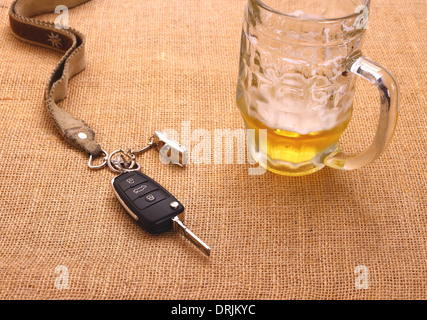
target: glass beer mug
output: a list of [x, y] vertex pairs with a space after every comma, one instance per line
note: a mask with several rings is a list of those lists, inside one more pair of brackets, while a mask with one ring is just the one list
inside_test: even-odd
[[[259, 164], [276, 173], [294, 176], [309, 174], [327, 166], [347, 170], [359, 168], [377, 159], [387, 146], [393, 135], [397, 121], [399, 98], [399, 87], [393, 74], [385, 68], [363, 56], [360, 51], [363, 37], [368, 25], [369, 15], [369, 1], [347, 0], [249, 0], [245, 9], [241, 43], [239, 74], [237, 89], [237, 104], [245, 123], [248, 130], [248, 146], [252, 155]], [[356, 78], [355, 74], [366, 79], [379, 88], [381, 109], [377, 132], [373, 142], [364, 152], [356, 155], [348, 155], [338, 149], [337, 142], [351, 119]], [[261, 130], [266, 137], [262, 139]]]

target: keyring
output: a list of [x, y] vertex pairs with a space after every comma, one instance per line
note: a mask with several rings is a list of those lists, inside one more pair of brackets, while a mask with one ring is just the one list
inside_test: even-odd
[[[140, 166], [137, 162], [136, 164], [135, 155], [131, 153], [129, 153], [121, 149], [113, 151], [108, 157], [106, 162], [111, 171], [118, 173], [121, 173], [129, 171], [140, 170]], [[130, 158], [131, 162], [128, 168], [125, 168], [121, 166], [121, 162], [117, 160], [117, 163], [114, 163], [112, 159], [113, 155], [118, 154], [116, 153], [121, 153]], [[117, 167], [118, 165], [120, 168], [119, 170]], [[136, 167], [136, 168], [133, 167], [137, 166]]]

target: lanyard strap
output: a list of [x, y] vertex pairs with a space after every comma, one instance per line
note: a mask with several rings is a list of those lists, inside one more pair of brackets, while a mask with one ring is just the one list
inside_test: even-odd
[[67, 142], [94, 157], [101, 156], [103, 152], [100, 146], [95, 140], [95, 133], [84, 121], [77, 119], [57, 105], [58, 102], [66, 98], [68, 91], [68, 84], [70, 79], [86, 67], [85, 51], [85, 36], [78, 31], [71, 28], [67, 29], [57, 29], [53, 23], [32, 19], [31, 17], [49, 12], [53, 12], [58, 5], [64, 5], [71, 8], [81, 4], [90, 0], [15, 0], [11, 6], [9, 11], [10, 25], [15, 36], [20, 40], [58, 51], [64, 54], [50, 76], [45, 92], [45, 100], [47, 108], [61, 134]]

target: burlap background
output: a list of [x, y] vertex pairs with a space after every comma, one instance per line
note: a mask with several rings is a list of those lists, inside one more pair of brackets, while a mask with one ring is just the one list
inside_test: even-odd
[[[206, 258], [182, 237], [171, 232], [154, 237], [139, 229], [122, 210], [111, 192], [110, 181], [114, 174], [106, 170], [95, 172], [86, 167], [87, 157], [65, 144], [56, 131], [43, 105], [44, 86], [60, 54], [15, 40], [9, 29], [7, 13], [11, 0], [0, 0], [0, 298], [47, 299], [310, 299], [427, 298], [426, 199], [426, 62], [427, 7], [425, 0], [373, 0], [364, 54], [392, 69], [398, 79], [402, 91], [400, 117], [395, 137], [387, 152], [375, 163], [359, 171], [346, 172], [329, 169], [301, 178], [290, 178], [268, 173], [262, 176], [248, 176], [249, 165], [199, 165], [191, 163], [185, 170], [162, 165], [154, 151], [138, 158], [144, 171], [164, 185], [187, 206], [186, 224], [213, 248], [212, 257]], [[173, 128], [181, 132], [182, 121], [189, 121], [192, 129], [206, 129], [213, 135], [215, 129], [242, 129], [243, 123], [234, 102], [243, 9], [247, 0], [115, 1], [94, 0], [70, 11], [70, 24], [88, 36], [88, 68], [72, 80], [70, 94], [62, 106], [91, 125], [104, 149], [111, 151], [121, 147], [140, 147], [155, 129]], [[359, 80], [354, 118], [342, 141], [342, 148], [351, 151], [361, 151], [373, 137], [379, 108], [376, 89], [366, 82]], [[369, 268], [369, 290], [356, 290], [354, 270], [359, 264]], [[59, 290], [54, 285], [57, 265], [65, 265], [69, 271], [69, 290]], [[40, 17], [53, 21], [56, 14]]]

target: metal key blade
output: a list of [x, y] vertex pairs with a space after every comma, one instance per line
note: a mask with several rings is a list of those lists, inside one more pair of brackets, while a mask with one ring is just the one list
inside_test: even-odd
[[208, 246], [201, 240], [183, 224], [181, 220], [180, 220], [177, 215], [176, 217], [172, 218], [173, 224], [173, 230], [175, 231], [179, 231], [189, 240], [205, 254], [210, 257], [211, 248]]

